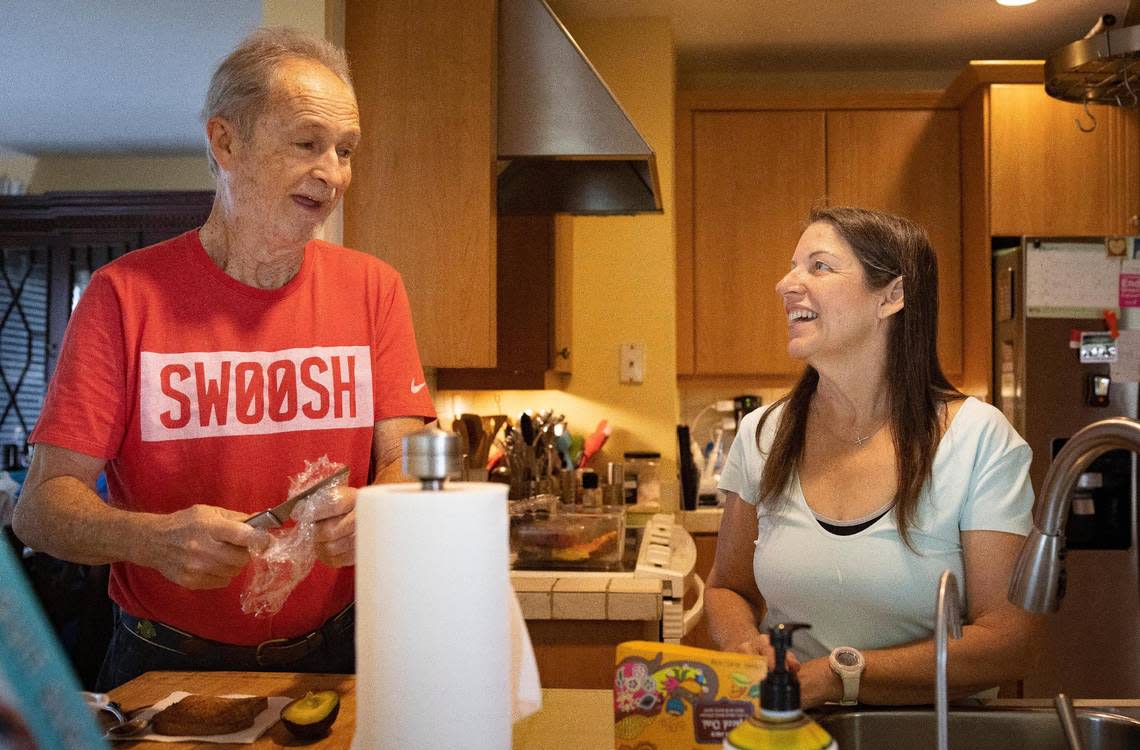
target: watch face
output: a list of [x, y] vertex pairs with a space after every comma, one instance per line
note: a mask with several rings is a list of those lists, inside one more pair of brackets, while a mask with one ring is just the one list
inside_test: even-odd
[[836, 660], [840, 665], [848, 667], [854, 667], [858, 665], [859, 659], [857, 654], [851, 651], [839, 651], [835, 656]]

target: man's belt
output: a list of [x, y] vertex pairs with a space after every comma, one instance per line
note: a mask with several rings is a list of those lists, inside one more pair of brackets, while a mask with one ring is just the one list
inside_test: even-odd
[[353, 636], [354, 608], [352, 603], [324, 623], [320, 628], [302, 636], [267, 640], [255, 646], [240, 646], [201, 638], [155, 620], [137, 618], [124, 612], [120, 613], [120, 622], [131, 634], [155, 646], [196, 659], [226, 663], [235, 667], [274, 667], [294, 663], [330, 644]]

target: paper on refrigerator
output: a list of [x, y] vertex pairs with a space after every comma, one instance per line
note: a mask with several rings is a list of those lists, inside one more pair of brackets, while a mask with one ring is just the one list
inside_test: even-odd
[[1115, 382], [1140, 382], [1140, 330], [1121, 330], [1116, 342], [1117, 348], [1117, 359], [1110, 366], [1110, 377]]
[[1120, 292], [1121, 257], [1108, 255], [1103, 242], [1075, 242], [1027, 242], [1025, 258], [1026, 273], [1025, 286], [1026, 316], [1031, 317], [1079, 317], [1100, 318], [1106, 309], [1118, 309]]

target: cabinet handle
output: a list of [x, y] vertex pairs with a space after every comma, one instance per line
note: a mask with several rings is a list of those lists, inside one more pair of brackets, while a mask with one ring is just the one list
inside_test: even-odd
[[1140, 216], [1136, 215], [1132, 215], [1129, 220], [1129, 226], [1136, 227], [1140, 226]]
[[568, 347], [563, 347], [556, 353], [559, 358], [566, 359], [570, 359], [570, 351]]

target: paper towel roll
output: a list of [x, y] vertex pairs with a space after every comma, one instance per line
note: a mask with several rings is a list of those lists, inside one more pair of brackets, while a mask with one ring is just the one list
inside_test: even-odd
[[356, 726], [352, 749], [473, 747], [505, 750], [511, 746], [510, 629], [507, 616], [509, 585], [507, 485], [485, 483], [453, 483], [438, 491], [423, 491], [418, 484], [382, 485], [360, 489], [356, 507]]

